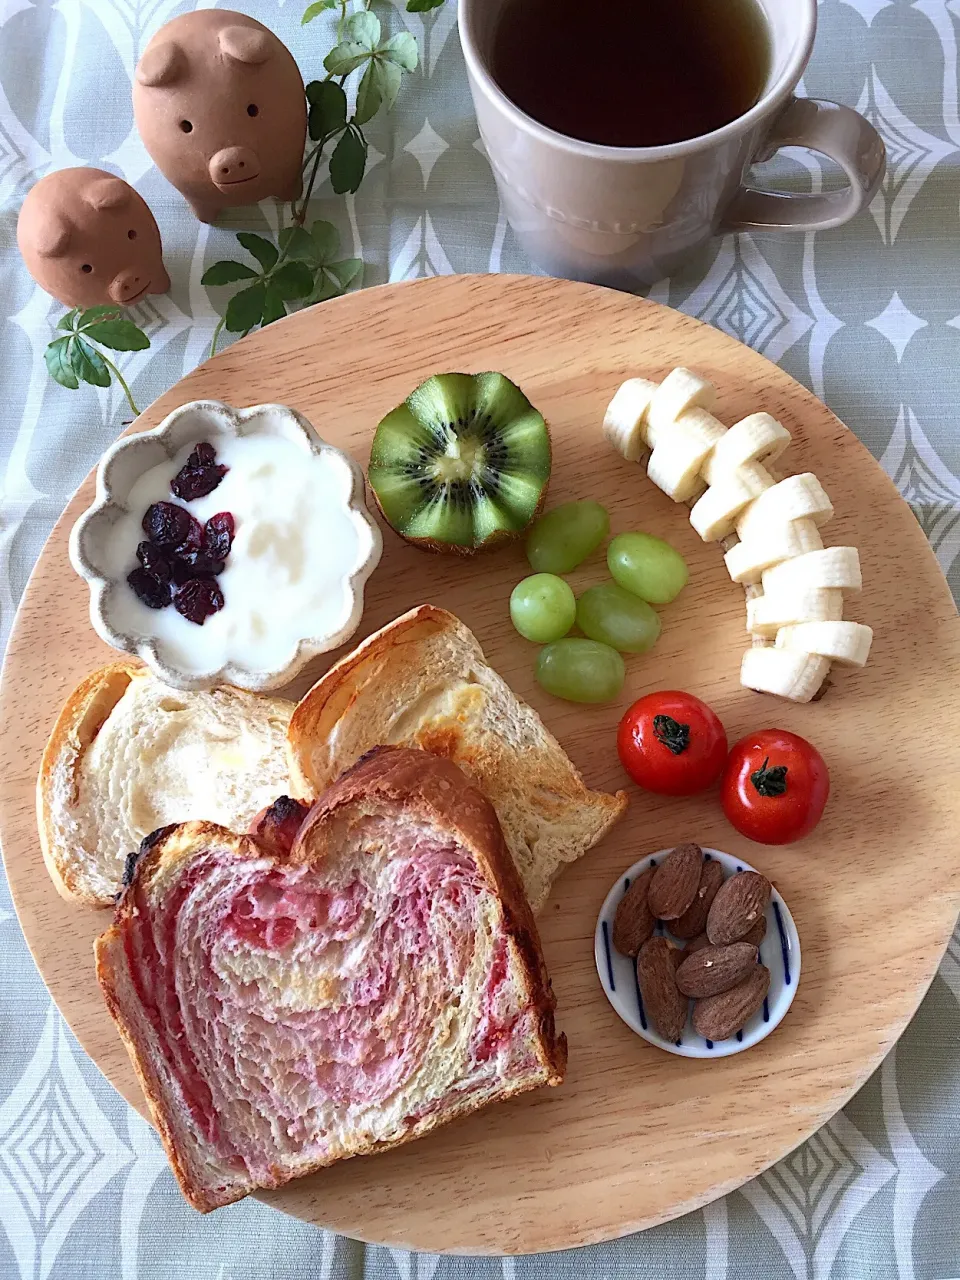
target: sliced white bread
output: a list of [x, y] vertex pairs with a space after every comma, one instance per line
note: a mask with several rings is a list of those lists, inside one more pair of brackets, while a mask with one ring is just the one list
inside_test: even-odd
[[237, 835], [204, 821], [174, 827], [140, 857], [111, 927], [95, 943], [98, 980], [130, 1054], [184, 1195], [201, 1212], [235, 1201], [257, 1188], [273, 1188], [340, 1160], [396, 1147], [496, 1101], [563, 1079], [567, 1043], [554, 1031], [554, 1002], [533, 918], [491, 806], [454, 764], [419, 751], [386, 748], [372, 753], [332, 786], [310, 812], [290, 851], [270, 853], [254, 837]]
[[473, 633], [450, 612], [424, 604], [377, 632], [327, 672], [299, 703], [290, 722], [288, 741], [291, 785], [299, 798], [312, 798], [372, 747], [381, 744], [412, 745], [456, 761], [493, 804], [534, 912], [542, 910], [558, 873], [593, 847], [625, 811], [627, 800], [623, 792], [612, 795], [588, 789], [569, 758], [534, 710], [520, 700], [488, 664]]
[[164, 686], [141, 665], [122, 660], [92, 673], [71, 693], [58, 718], [42, 758], [37, 791], [39, 835], [46, 867], [62, 896], [96, 906], [112, 906], [120, 886], [126, 856], [137, 849], [143, 837], [161, 826], [200, 817], [243, 831], [257, 812], [289, 789], [284, 743], [293, 703], [227, 687], [201, 692], [184, 692]]

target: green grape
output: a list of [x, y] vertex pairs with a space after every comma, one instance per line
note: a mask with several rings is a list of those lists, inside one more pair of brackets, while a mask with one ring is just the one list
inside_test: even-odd
[[643, 532], [627, 532], [616, 536], [609, 545], [607, 556], [610, 573], [620, 586], [644, 600], [656, 604], [669, 604], [688, 582], [688, 570], [683, 557], [665, 541]]
[[573, 591], [563, 579], [547, 572], [526, 577], [514, 589], [510, 598], [510, 615], [516, 630], [526, 639], [541, 644], [558, 640], [567, 634], [573, 624], [576, 614], [576, 601]]
[[577, 624], [587, 637], [610, 646], [624, 653], [643, 653], [652, 648], [659, 636], [661, 628], [659, 616], [646, 602], [617, 584], [610, 582], [594, 586], [586, 590], [577, 600], [576, 617]]
[[609, 701], [617, 697], [623, 686], [625, 671], [623, 659], [615, 649], [590, 639], [566, 638], [547, 645], [541, 650], [536, 669], [536, 677], [541, 687], [554, 696], [579, 703], [600, 703]]
[[605, 508], [594, 500], [585, 500], [562, 504], [539, 518], [530, 529], [526, 544], [527, 556], [532, 568], [538, 572], [561, 574], [572, 571], [597, 548], [609, 532], [609, 517]]

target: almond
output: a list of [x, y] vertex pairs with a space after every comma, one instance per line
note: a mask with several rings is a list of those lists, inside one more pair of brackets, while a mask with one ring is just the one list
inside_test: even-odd
[[648, 890], [656, 868], [648, 867], [632, 883], [618, 905], [613, 924], [613, 945], [622, 954], [635, 957], [644, 943], [652, 936], [656, 921], [648, 906]]
[[691, 939], [704, 932], [708, 912], [724, 879], [722, 866], [712, 857], [703, 863], [698, 887], [693, 901], [684, 913], [671, 926], [670, 930], [673, 935], [682, 939]]
[[694, 955], [685, 957], [677, 971], [677, 986], [683, 994], [696, 998], [709, 997], [733, 988], [746, 978], [757, 962], [758, 952], [757, 947], [744, 941], [721, 947], [709, 945], [698, 950]]
[[740, 941], [748, 942], [758, 947], [765, 937], [767, 932], [767, 924], [766, 917], [764, 914]]
[[703, 859], [702, 850], [696, 844], [688, 843], [679, 846], [666, 856], [657, 868], [648, 892], [648, 905], [654, 916], [665, 921], [671, 921], [680, 918], [692, 904], [699, 886]]
[[693, 1026], [695, 1031], [706, 1039], [716, 1042], [727, 1039], [736, 1033], [762, 1006], [770, 985], [770, 972], [764, 965], [754, 965], [748, 976], [736, 986], [727, 991], [696, 1001], [693, 1013]]
[[663, 936], [655, 936], [647, 941], [640, 950], [637, 962], [637, 978], [644, 1007], [648, 1020], [665, 1039], [675, 1042], [680, 1038], [687, 1019], [688, 999], [680, 993], [676, 983], [675, 947]]
[[717, 892], [707, 917], [706, 930], [710, 942], [715, 945], [724, 945], [743, 939], [765, 914], [772, 892], [771, 884], [765, 877], [753, 871], [744, 871], [736, 874], [726, 881]]
[[704, 947], [711, 945], [705, 932], [692, 940], [688, 943], [685, 952], [685, 956], [692, 955]]

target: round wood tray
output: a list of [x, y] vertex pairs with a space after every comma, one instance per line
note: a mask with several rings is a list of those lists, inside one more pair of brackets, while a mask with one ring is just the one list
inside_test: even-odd
[[[730, 1191], [781, 1157], [829, 1118], [866, 1079], [902, 1031], [931, 981], [957, 915], [960, 873], [953, 837], [960, 820], [960, 639], [950, 593], [920, 528], [868, 451], [826, 408], [776, 366], [715, 330], [669, 309], [617, 293], [548, 278], [443, 277], [364, 291], [298, 314], [244, 340], [189, 375], [148, 409], [136, 425], [148, 428], [185, 400], [215, 396], [238, 406], [278, 400], [305, 412], [323, 436], [366, 465], [373, 428], [422, 378], [440, 370], [501, 370], [519, 383], [551, 423], [555, 455], [551, 502], [590, 496], [609, 506], [614, 531], [640, 527], [667, 538], [688, 558], [691, 584], [663, 615], [663, 637], [650, 655], [628, 659], [627, 686], [615, 706], [587, 708], [551, 700], [533, 682], [534, 649], [513, 632], [507, 613], [508, 594], [527, 566], [517, 545], [473, 562], [425, 555], [389, 533], [357, 639], [424, 600], [452, 609], [476, 632], [492, 664], [542, 715], [594, 787], [624, 786], [614, 744], [615, 725], [632, 698], [657, 687], [683, 687], [707, 699], [722, 717], [732, 742], [751, 728], [779, 724], [811, 738], [830, 764], [834, 794], [814, 835], [792, 848], [767, 848], [744, 841], [725, 823], [715, 794], [684, 800], [659, 799], [632, 788], [629, 813], [603, 844], [562, 876], [541, 919], [543, 943], [571, 1053], [565, 1085], [516, 1099], [384, 1156], [349, 1161], [262, 1198], [287, 1212], [362, 1239], [433, 1251], [511, 1253], [549, 1250], [612, 1238], [669, 1219]], [[682, 506], [675, 505], [604, 443], [600, 427], [605, 406], [623, 377], [639, 373], [658, 379], [681, 362], [715, 381], [725, 423], [764, 408], [783, 421], [795, 440], [783, 463], [818, 474], [837, 507], [827, 541], [859, 546], [866, 590], [848, 601], [848, 614], [876, 628], [875, 650], [865, 671], [839, 675], [823, 701], [801, 708], [741, 689], [737, 671], [746, 642], [743, 592], [728, 580], [718, 548], [699, 543]], [[712, 1062], [678, 1059], [642, 1042], [620, 1021], [599, 988], [592, 952], [596, 914], [613, 879], [643, 853], [690, 839], [740, 854], [773, 878], [797, 919], [804, 973], [795, 1004], [780, 1029], [748, 1053]], [[94, 492], [91, 476], [72, 500], [46, 546], [26, 591], [8, 649], [1, 695], [0, 833], [14, 899], [28, 943], [50, 991], [79, 1040], [118, 1090], [142, 1111], [144, 1100], [95, 982], [90, 945], [108, 916], [61, 901], [43, 869], [34, 822], [34, 779], [44, 742], [65, 695], [79, 679], [111, 656], [87, 622], [87, 589], [67, 563], [68, 529]], [[606, 576], [599, 553], [573, 575], [577, 589]]]

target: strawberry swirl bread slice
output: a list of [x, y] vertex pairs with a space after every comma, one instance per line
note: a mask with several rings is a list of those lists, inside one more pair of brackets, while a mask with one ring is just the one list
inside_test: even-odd
[[533, 919], [492, 807], [452, 762], [412, 749], [380, 747], [346, 773], [315, 803], [289, 851], [208, 823], [190, 822], [165, 831], [139, 860], [112, 927], [96, 941], [98, 978], [127, 1047], [184, 1194], [202, 1212], [235, 1201], [256, 1188], [272, 1188], [344, 1158], [390, 1148], [490, 1103], [563, 1078], [567, 1044], [554, 1030], [554, 1001]]

